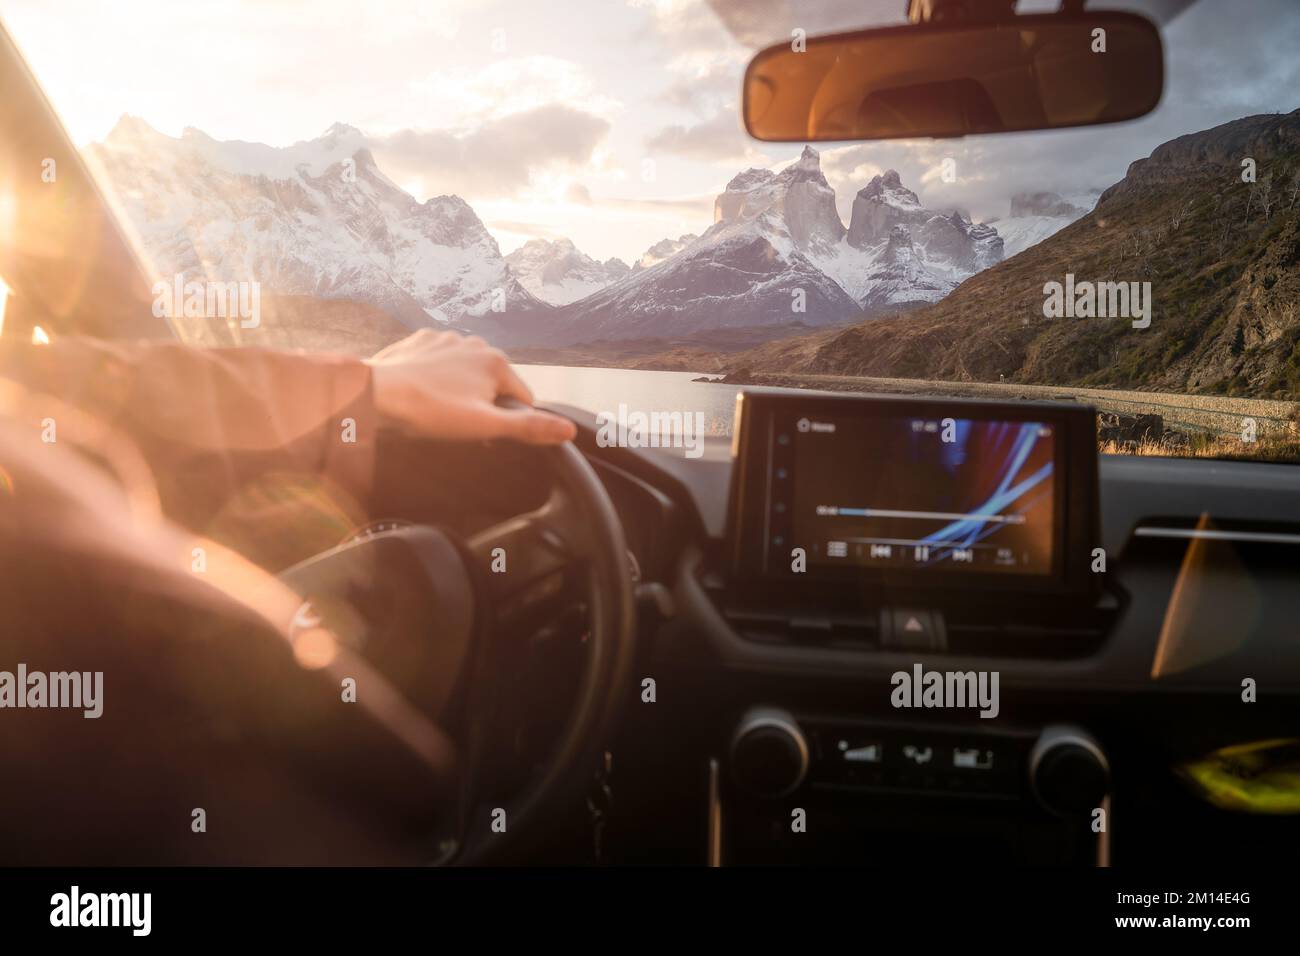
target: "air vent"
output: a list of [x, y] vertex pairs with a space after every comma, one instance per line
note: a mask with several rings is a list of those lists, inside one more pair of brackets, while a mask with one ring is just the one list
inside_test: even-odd
[[724, 615], [735, 631], [744, 638], [758, 643], [872, 649], [879, 646], [879, 614], [826, 616], [810, 615], [796, 615], [732, 609], [724, 611]]

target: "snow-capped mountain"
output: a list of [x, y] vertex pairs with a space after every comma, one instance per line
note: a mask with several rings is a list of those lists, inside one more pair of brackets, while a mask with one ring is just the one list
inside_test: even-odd
[[388, 179], [376, 165], [360, 130], [336, 123], [319, 138], [280, 148], [238, 141], [221, 142], [189, 127], [177, 139], [160, 133], [141, 120], [124, 116], [103, 143], [91, 145], [91, 154], [103, 166], [159, 274], [228, 281], [259, 281], [266, 293], [354, 299], [377, 305], [411, 328], [443, 321], [473, 325], [474, 318], [492, 312], [523, 312], [545, 308], [511, 273], [495, 241], [469, 205], [455, 195], [438, 196], [421, 203]]
[[570, 240], [562, 238], [557, 240], [532, 239], [505, 257], [505, 261], [524, 287], [540, 300], [555, 305], [565, 305], [583, 298], [607, 286], [630, 272], [630, 267], [619, 258], [611, 258], [602, 263], [581, 252]]
[[892, 169], [872, 180], [855, 198], [850, 225], [846, 229], [836, 209], [835, 194], [821, 170], [819, 153], [807, 146], [798, 160], [779, 172], [754, 167], [735, 176], [716, 199], [714, 226], [651, 269], [639, 270], [558, 314], [558, 335], [623, 338], [679, 335], [718, 328], [799, 323], [810, 326], [835, 325], [860, 317], [938, 301], [968, 277], [1002, 260], [1003, 246], [997, 230], [956, 211], [945, 214], [926, 209]]
[[669, 258], [682, 250], [700, 237], [693, 234], [686, 234], [676, 239], [668, 238], [656, 243], [647, 249], [636, 261], [632, 267], [632, 271], [639, 271], [650, 268]]
[[777, 174], [765, 169], [749, 169], [735, 177], [715, 202], [715, 222], [703, 235], [653, 267], [640, 270], [557, 314], [554, 336], [561, 341], [596, 338], [672, 337], [725, 328], [802, 324], [817, 327], [847, 322], [860, 314], [858, 303], [814, 260], [831, 252], [845, 232], [834, 207], [834, 193], [821, 174], [817, 152], [806, 148], [801, 159]]
[[124, 116], [104, 142], [89, 151], [106, 172], [159, 276], [260, 282], [264, 294], [350, 300], [377, 307], [410, 328], [444, 322], [507, 342], [533, 341], [556, 345], [591, 338], [681, 337], [721, 328], [834, 325], [938, 301], [964, 280], [1084, 214], [1094, 200], [1028, 192], [1013, 199], [1010, 218], [994, 225], [973, 223], [963, 212], [928, 210], [892, 169], [874, 178], [856, 194], [847, 228], [812, 147], [782, 170], [750, 169], [735, 176], [716, 199], [713, 225], [701, 235], [687, 234], [655, 243], [630, 268], [617, 258], [600, 263], [566, 240], [532, 240], [506, 258], [469, 204], [453, 194], [419, 202], [380, 171], [360, 130], [337, 123], [318, 138], [284, 147], [214, 139], [193, 128], [174, 139], [140, 120]]
[[1094, 191], [1067, 196], [1047, 191], [1018, 193], [1010, 199], [1010, 216], [988, 221], [1003, 239], [1005, 258], [1009, 258], [1042, 241], [1051, 235], [1090, 212], [1096, 204], [1100, 191]]
[[904, 186], [897, 171], [889, 170], [873, 178], [854, 198], [849, 226], [842, 240], [816, 260], [870, 313], [938, 301], [968, 277], [1002, 260], [1004, 245], [996, 229], [972, 222], [963, 212], [940, 213], [924, 207], [916, 194]]

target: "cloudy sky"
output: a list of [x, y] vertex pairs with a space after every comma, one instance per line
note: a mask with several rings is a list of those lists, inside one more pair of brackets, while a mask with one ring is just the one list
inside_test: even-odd
[[[371, 137], [380, 167], [419, 198], [454, 192], [469, 201], [507, 252], [533, 237], [568, 237], [592, 256], [633, 259], [659, 239], [708, 228], [714, 196], [736, 172], [750, 165], [778, 166], [795, 158], [801, 147], [752, 142], [740, 129], [737, 108], [740, 79], [752, 48], [736, 38], [703, 0], [391, 0], [183, 0], [133, 0], [116, 4], [83, 0], [0, 0], [0, 13], [79, 145], [104, 137], [122, 113], [132, 113], [172, 136], [191, 125], [214, 137], [284, 145], [318, 136], [335, 121], [359, 127]], [[824, 146], [822, 160], [846, 221], [853, 193], [873, 175], [891, 166], [932, 207], [962, 206], [979, 220], [1005, 214], [1009, 195], [1025, 188], [1071, 192], [1104, 187], [1121, 178], [1128, 163], [1172, 137], [1254, 113], [1300, 108], [1300, 4], [1292, 0], [1198, 0], [1166, 28], [1167, 80], [1164, 101], [1151, 116], [1123, 126], [946, 141]], [[750, 43], [787, 38], [792, 28], [844, 28], [901, 19], [902, 0], [762, 0], [728, 23]], [[942, 183], [938, 167], [947, 156], [957, 160], [957, 182]], [[1108, 7], [1142, 7], [1117, 0]]]

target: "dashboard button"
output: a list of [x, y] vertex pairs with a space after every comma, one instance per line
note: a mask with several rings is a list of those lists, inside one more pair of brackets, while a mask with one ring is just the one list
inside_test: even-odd
[[887, 647], [911, 650], [946, 650], [946, 635], [941, 611], [926, 609], [894, 608], [889, 611], [881, 645]]

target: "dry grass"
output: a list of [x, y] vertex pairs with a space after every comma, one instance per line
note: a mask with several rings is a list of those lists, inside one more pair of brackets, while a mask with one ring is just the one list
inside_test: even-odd
[[1293, 435], [1266, 435], [1253, 442], [1246, 442], [1235, 436], [1212, 435], [1197, 433], [1186, 442], [1172, 442], [1160, 440], [1146, 440], [1139, 442], [1122, 442], [1108, 441], [1099, 443], [1099, 450], [1102, 454], [1221, 459], [1237, 459], [1261, 461], [1288, 462], [1300, 462], [1300, 437]]

